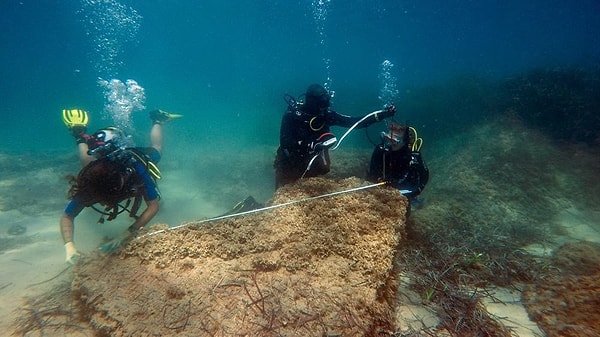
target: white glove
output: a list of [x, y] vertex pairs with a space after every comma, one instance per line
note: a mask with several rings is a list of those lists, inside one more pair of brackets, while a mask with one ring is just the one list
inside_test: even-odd
[[80, 257], [81, 256], [79, 252], [76, 249], [73, 243], [74, 242], [69, 242], [64, 245], [66, 252], [66, 262], [70, 264], [74, 265]]

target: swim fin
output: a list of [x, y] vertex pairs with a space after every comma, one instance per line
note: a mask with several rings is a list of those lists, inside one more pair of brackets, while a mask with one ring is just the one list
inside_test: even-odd
[[62, 114], [62, 118], [63, 122], [69, 131], [76, 137], [83, 133], [85, 133], [89, 119], [87, 112], [81, 109], [63, 109]]
[[241, 213], [264, 207], [263, 206], [263, 205], [257, 202], [252, 196], [248, 196], [247, 198], [240, 202], [235, 205], [232, 209], [225, 213], [219, 216], [220, 217]]
[[163, 125], [174, 119], [179, 118], [184, 116], [182, 115], [169, 113], [165, 111], [158, 109], [156, 109], [149, 112], [150, 118], [155, 124], [159, 124]]

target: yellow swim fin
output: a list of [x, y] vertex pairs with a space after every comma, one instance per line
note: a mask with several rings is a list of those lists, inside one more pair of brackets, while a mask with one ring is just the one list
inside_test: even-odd
[[89, 119], [87, 112], [81, 109], [62, 109], [62, 118], [64, 125], [70, 130], [79, 129], [84, 130], [87, 126]]

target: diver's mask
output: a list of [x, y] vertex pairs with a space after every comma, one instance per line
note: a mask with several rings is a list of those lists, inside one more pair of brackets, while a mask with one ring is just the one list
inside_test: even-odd
[[397, 125], [393, 125], [388, 132], [381, 132], [380, 136], [382, 141], [382, 143], [385, 149], [393, 151], [398, 151], [406, 145], [405, 136], [406, 128]]
[[104, 129], [99, 130], [92, 135], [88, 141], [88, 154], [96, 158], [96, 159], [113, 156], [122, 150], [133, 146], [133, 142], [130, 136], [125, 135], [125, 133], [116, 127], [109, 127]]

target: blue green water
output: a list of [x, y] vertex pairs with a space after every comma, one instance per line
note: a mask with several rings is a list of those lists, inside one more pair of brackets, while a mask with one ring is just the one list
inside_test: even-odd
[[[599, 241], [598, 147], [590, 151], [579, 142], [600, 146], [600, 22], [599, 0], [479, 0], [416, 1], [380, 0], [0, 0], [0, 175], [0, 239], [0, 263], [7, 270], [0, 281], [1, 303], [19, 303], [12, 294], [30, 294], [27, 285], [43, 281], [64, 270], [64, 251], [57, 222], [67, 202], [66, 174], [75, 174], [79, 168], [73, 140], [59, 118], [63, 108], [82, 108], [90, 113], [89, 131], [114, 123], [126, 123], [139, 146], [146, 145], [149, 122], [147, 111], [156, 107], [185, 116], [165, 126], [165, 149], [161, 164], [161, 210], [151, 222], [176, 226], [182, 222], [216, 216], [251, 194], [260, 202], [268, 202], [275, 188], [272, 164], [279, 141], [279, 126], [285, 107], [284, 94], [300, 95], [310, 83], [322, 83], [335, 92], [333, 108], [342, 113], [357, 116], [376, 110], [391, 100], [398, 106], [397, 121], [411, 121], [425, 141], [423, 155], [431, 170], [431, 179], [423, 194], [424, 206], [413, 213], [422, 224], [439, 224], [445, 232], [449, 223], [496, 227], [525, 242], [555, 229], [564, 236], [551, 244], [574, 240]], [[372, 150], [367, 136], [377, 136], [386, 126], [380, 123], [351, 134], [333, 155], [332, 174], [363, 176]], [[132, 223], [126, 215], [99, 226], [97, 213], [88, 208], [77, 218], [75, 242], [82, 253], [94, 252], [104, 238], [119, 235]], [[143, 96], [128, 92], [115, 99], [116, 87], [99, 84], [112, 82], [132, 91], [136, 86], [122, 84], [133, 79], [143, 90]], [[586, 67], [596, 72], [559, 71], [522, 76], [533, 69], [562, 69]], [[495, 114], [519, 109], [520, 117], [494, 120]], [[7, 236], [14, 224], [28, 229], [24, 236]], [[0, 310], [0, 331], [12, 316]], [[486, 118], [491, 124], [468, 128]], [[559, 151], [552, 140], [565, 141]], [[132, 110], [125, 120], [116, 115]], [[515, 79], [508, 88], [497, 85]], [[339, 139], [345, 130], [333, 129]], [[538, 248], [546, 252], [546, 240]]]
[[[91, 129], [114, 123], [103, 110], [106, 103], [98, 79], [135, 79], [145, 90], [147, 108], [157, 107], [186, 115], [185, 123], [172, 128], [184, 139], [215, 147], [210, 141], [228, 133], [247, 144], [277, 145], [280, 116], [285, 106], [282, 97], [284, 93], [300, 94], [311, 82], [325, 83], [336, 92], [334, 107], [345, 114], [359, 115], [379, 108], [384, 103], [378, 99], [382, 86], [382, 61], [389, 60], [394, 66], [390, 73], [396, 81], [395, 101], [404, 118], [419, 119], [402, 108], [403, 95], [412, 89], [466, 74], [495, 78], [506, 78], [517, 72], [540, 66], [596, 63], [600, 56], [600, 4], [596, 1], [428, 1], [340, 0], [179, 1], [5, 0], [0, 3], [0, 100], [2, 104], [3, 131], [0, 135], [0, 152], [72, 150], [72, 141], [65, 133], [59, 117], [60, 109], [74, 107], [86, 109], [92, 114]], [[132, 112], [137, 129], [144, 130], [145, 112]]]

